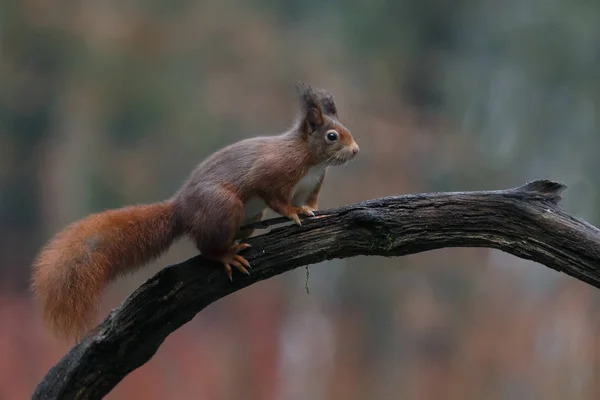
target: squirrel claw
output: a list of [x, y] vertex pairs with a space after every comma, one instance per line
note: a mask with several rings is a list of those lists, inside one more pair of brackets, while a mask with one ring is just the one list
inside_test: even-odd
[[233, 281], [232, 272], [232, 266], [239, 270], [241, 272], [247, 275], [250, 275], [249, 271], [245, 268], [251, 268], [250, 263], [242, 256], [237, 254], [237, 253], [252, 246], [246, 243], [240, 243], [232, 246], [228, 252], [222, 256], [214, 259], [223, 264], [226, 274], [231, 282]]
[[[315, 217], [315, 215], [313, 211], [314, 209], [308, 206], [303, 206], [298, 208], [298, 211], [303, 214], [311, 217]], [[299, 216], [298, 213], [293, 213], [287, 216], [299, 226], [302, 226], [302, 224]]]
[[231, 252], [236, 254], [241, 251], [251, 247], [251, 245], [247, 243], [239, 243], [241, 244], [237, 244], [232, 247]]
[[289, 218], [295, 222], [298, 226], [301, 226], [302, 224], [298, 215], [299, 214], [294, 213], [294, 214], [289, 215]]
[[314, 212], [316, 209], [309, 206], [303, 206], [302, 205], [301, 210], [304, 214], [308, 216], [313, 217], [315, 216]]
[[232, 276], [232, 270], [230, 265], [226, 263], [224, 263], [225, 270], [228, 277], [231, 282], [233, 281]]
[[237, 268], [240, 272], [242, 272], [247, 275], [251, 275], [250, 274], [244, 266], [247, 264], [249, 267], [249, 263], [242, 257], [238, 255], [236, 255], [231, 261], [230, 259], [230, 264]]
[[237, 255], [234, 257], [237, 262], [241, 263], [244, 267], [249, 268], [251, 268], [251, 266], [249, 262], [243, 257], [239, 255]]

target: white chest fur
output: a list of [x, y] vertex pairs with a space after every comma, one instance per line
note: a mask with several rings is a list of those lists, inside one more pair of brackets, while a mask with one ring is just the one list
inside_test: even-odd
[[322, 166], [309, 169], [309, 170], [305, 175], [297, 184], [294, 188], [292, 194], [292, 203], [296, 206], [300, 206], [304, 204], [310, 193], [318, 184], [327, 166]]
[[[311, 168], [301, 179], [294, 188], [292, 192], [292, 204], [295, 206], [300, 206], [304, 205], [312, 190], [316, 187], [324, 172], [327, 167], [318, 167], [316, 168]], [[245, 220], [250, 219], [262, 211], [268, 206], [259, 198], [255, 197], [247, 201], [244, 205]]]

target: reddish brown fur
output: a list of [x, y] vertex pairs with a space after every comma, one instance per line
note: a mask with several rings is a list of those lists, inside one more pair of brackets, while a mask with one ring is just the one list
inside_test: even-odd
[[98, 298], [103, 288], [112, 280], [121, 274], [130, 272], [157, 257], [170, 246], [175, 237], [175, 231], [173, 207], [168, 201], [151, 205], [132, 206], [90, 215], [68, 226], [56, 235], [51, 240], [42, 250], [33, 265], [33, 289], [43, 308], [43, 318], [52, 329], [62, 336], [80, 338], [90, 326], [95, 312]]
[[[199, 165], [178, 192], [168, 201], [151, 205], [133, 206], [91, 215], [67, 227], [50, 241], [42, 251], [34, 264], [33, 288], [43, 307], [45, 320], [56, 332], [68, 337], [80, 337], [90, 326], [102, 288], [120, 274], [129, 272], [155, 258], [168, 248], [176, 237], [182, 234], [189, 236], [204, 256], [222, 262], [231, 279], [231, 265], [246, 273], [247, 261], [236, 253], [244, 249], [245, 245], [235, 245], [235, 240], [244, 239], [252, 234], [252, 230], [240, 231], [240, 225], [261, 219], [266, 207], [299, 223], [298, 213], [311, 214], [317, 207], [319, 194], [328, 166], [342, 164], [354, 158], [358, 152], [358, 147], [349, 131], [338, 121], [336, 108], [331, 94], [322, 90], [313, 91], [308, 85], [299, 84], [300, 106], [299, 118], [291, 129], [279, 135], [257, 137], [240, 141], [218, 151]], [[337, 133], [336, 140], [327, 140], [327, 134], [333, 130]]]

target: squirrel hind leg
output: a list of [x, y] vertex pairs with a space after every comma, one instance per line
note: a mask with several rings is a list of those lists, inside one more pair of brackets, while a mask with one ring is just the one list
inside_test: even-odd
[[219, 208], [207, 212], [199, 211], [194, 221], [195, 228], [191, 233], [198, 249], [203, 256], [207, 258], [222, 264], [229, 279], [232, 280], [232, 266], [244, 274], [249, 275], [247, 268], [251, 268], [249, 262], [237, 253], [251, 246], [245, 243], [239, 244], [235, 243], [240, 233], [240, 228], [244, 215], [244, 206], [241, 200], [234, 194], [223, 188], [209, 191], [211, 197], [202, 199], [209, 204], [218, 204]]

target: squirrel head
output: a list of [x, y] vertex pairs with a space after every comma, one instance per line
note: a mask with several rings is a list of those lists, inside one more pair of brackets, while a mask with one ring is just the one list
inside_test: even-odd
[[324, 89], [312, 89], [310, 85], [300, 82], [296, 83], [300, 98], [300, 123], [297, 129], [302, 139], [306, 141], [310, 152], [315, 164], [340, 165], [352, 160], [359, 153], [359, 147], [348, 129], [338, 120], [337, 109], [332, 94]]

